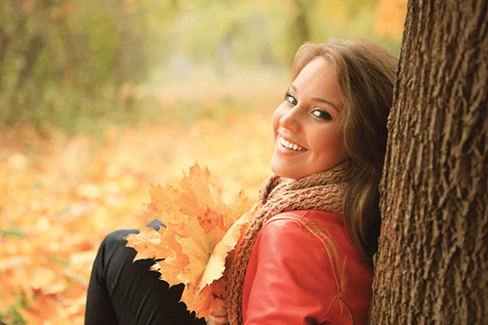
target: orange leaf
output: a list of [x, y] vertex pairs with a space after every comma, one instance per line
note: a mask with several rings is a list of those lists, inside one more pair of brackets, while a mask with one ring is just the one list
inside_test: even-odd
[[257, 204], [252, 209], [239, 218], [225, 234], [221, 241], [217, 243], [210, 257], [200, 282], [199, 287], [202, 288], [213, 283], [213, 281], [221, 277], [224, 273], [226, 259], [230, 251], [234, 249], [239, 239], [242, 235], [257, 210]]
[[161, 242], [161, 238], [157, 231], [152, 228], [148, 227], [143, 228], [139, 229], [139, 234], [130, 234], [127, 238], [128, 241], [127, 246], [132, 247], [137, 250], [137, 254], [135, 260], [144, 259], [156, 258], [159, 252], [168, 256], [171, 254], [171, 250], [165, 249], [163, 245], [159, 245]]
[[213, 308], [223, 304], [222, 300], [225, 296], [226, 279], [225, 275], [227, 259], [255, 213], [257, 206], [249, 211], [249, 203], [241, 191], [236, 204], [231, 206], [224, 204], [220, 194], [220, 190], [211, 183], [209, 169], [203, 169], [196, 164], [190, 168], [189, 176], [185, 174], [178, 184], [163, 186], [152, 186], [150, 193], [151, 199], [149, 207], [167, 227], [156, 231], [151, 228], [140, 229], [140, 234], [128, 236], [128, 246], [135, 248], [137, 252], [136, 259], [149, 258], [163, 259], [154, 264], [153, 269], [161, 273], [161, 278], [171, 285], [184, 283], [185, 287], [182, 299], [190, 310], [194, 310], [199, 317], [208, 317]]
[[[194, 310], [199, 317], [204, 317], [208, 319], [213, 310], [217, 307], [223, 306], [225, 305], [224, 300], [226, 295], [226, 291], [227, 279], [223, 277], [202, 288], [201, 290], [197, 290], [193, 287], [185, 288], [184, 293], [183, 291], [182, 299], [190, 310]], [[196, 291], [200, 291], [197, 295]]]

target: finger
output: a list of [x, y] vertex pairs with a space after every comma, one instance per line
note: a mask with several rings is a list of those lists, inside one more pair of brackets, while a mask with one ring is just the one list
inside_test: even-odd
[[225, 307], [217, 307], [212, 311], [211, 315], [214, 316], [218, 317], [227, 316], [227, 311]]
[[224, 325], [228, 324], [228, 319], [225, 315], [225, 317], [215, 317], [213, 320], [213, 324], [216, 325]]

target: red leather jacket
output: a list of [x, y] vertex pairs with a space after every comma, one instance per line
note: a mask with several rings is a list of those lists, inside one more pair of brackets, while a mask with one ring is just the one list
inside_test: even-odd
[[373, 274], [360, 255], [346, 231], [342, 216], [328, 212], [316, 210], [305, 210], [280, 213], [269, 220], [260, 231], [248, 264], [244, 286], [242, 306], [244, 325], [281, 324], [366, 324], [372, 291], [371, 287]]

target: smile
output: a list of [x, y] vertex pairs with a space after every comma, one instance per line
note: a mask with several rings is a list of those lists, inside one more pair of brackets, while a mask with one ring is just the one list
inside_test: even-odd
[[290, 142], [286, 140], [281, 137], [279, 139], [280, 144], [286, 148], [296, 151], [306, 151], [307, 149], [301, 147], [296, 144]]

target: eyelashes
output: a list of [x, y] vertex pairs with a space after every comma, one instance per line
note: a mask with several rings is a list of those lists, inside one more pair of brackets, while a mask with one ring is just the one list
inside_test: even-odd
[[323, 120], [330, 121], [332, 120], [332, 117], [327, 111], [320, 109], [317, 108], [312, 111], [312, 115], [316, 116], [318, 118]]
[[298, 103], [298, 102], [295, 96], [287, 92], [284, 97], [284, 100], [290, 104], [293, 105], [297, 105]]
[[[325, 110], [320, 108], [314, 108], [311, 113], [313, 116], [319, 119], [327, 121], [331, 121], [332, 120], [332, 116]], [[286, 92], [284, 98], [284, 99], [289, 105], [296, 106], [298, 103], [298, 101], [294, 95], [288, 92]]]

